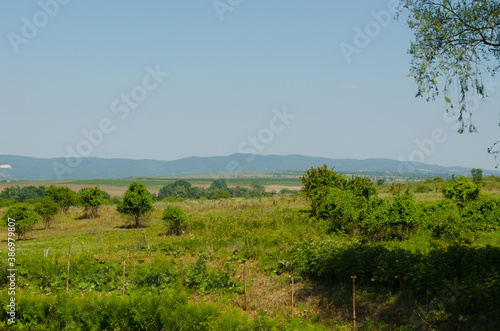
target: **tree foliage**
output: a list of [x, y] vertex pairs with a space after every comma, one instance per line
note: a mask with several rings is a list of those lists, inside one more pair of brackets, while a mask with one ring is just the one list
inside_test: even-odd
[[225, 179], [218, 179], [213, 181], [210, 187], [211, 190], [225, 190], [229, 187], [227, 187], [227, 183]]
[[474, 97], [483, 98], [487, 96], [487, 84], [484, 80], [485, 74], [494, 74], [499, 70], [500, 48], [500, 1], [488, 0], [401, 0], [401, 5], [409, 11], [408, 25], [414, 32], [415, 38], [411, 43], [409, 52], [412, 56], [410, 74], [415, 80], [418, 87], [417, 96], [428, 95], [428, 100], [435, 99], [442, 91], [447, 105], [447, 111], [457, 110], [458, 119], [461, 124], [459, 132], [467, 130], [473, 133], [476, 129], [470, 118]]
[[34, 206], [34, 210], [42, 219], [45, 225], [46, 229], [50, 228], [50, 224], [54, 216], [58, 214], [60, 209], [59, 208], [58, 204], [50, 198], [46, 197], [40, 199], [36, 202]]
[[26, 234], [32, 230], [33, 225], [39, 222], [39, 217], [35, 211], [33, 211], [27, 203], [20, 202], [14, 204], [8, 208], [3, 217], [4, 224], [8, 226], [9, 218], [15, 220], [15, 232], [17, 235], [18, 239], [22, 239]]
[[186, 213], [179, 207], [168, 205], [162, 214], [162, 218], [165, 222], [170, 232], [175, 234], [179, 236], [187, 226], [188, 222], [188, 217]]
[[38, 198], [45, 196], [46, 192], [46, 186], [40, 186], [36, 187], [31, 185], [23, 187], [18, 186], [6, 187], [0, 194], [0, 198], [22, 202], [26, 200], [30, 200]]
[[479, 196], [480, 191], [480, 187], [474, 183], [470, 182], [468, 178], [464, 176], [457, 178], [453, 175], [453, 179], [445, 184], [442, 189], [445, 197], [455, 202], [459, 205], [463, 207], [467, 203], [476, 200]]
[[472, 169], [471, 172], [472, 179], [474, 184], [479, 185], [482, 183], [483, 177], [483, 171], [480, 169]]
[[330, 170], [325, 163], [322, 167], [312, 168], [308, 170], [300, 179], [303, 185], [303, 191], [306, 197], [311, 201], [312, 213], [315, 214], [318, 207], [324, 200], [332, 187], [343, 187], [346, 181], [345, 177], [337, 172], [333, 171], [334, 167]]
[[350, 179], [345, 183], [345, 189], [350, 190], [357, 196], [365, 198], [367, 200], [377, 192], [376, 188], [374, 184], [371, 179], [367, 178], [359, 177], [354, 177]]
[[145, 216], [149, 214], [154, 210], [153, 201], [149, 192], [145, 186], [141, 183], [137, 182], [132, 182], [127, 190], [124, 195], [123, 202], [118, 206], [117, 210], [121, 213], [133, 217], [135, 223], [135, 227], [139, 227], [141, 221]]
[[46, 195], [57, 203], [63, 212], [67, 212], [70, 207], [76, 205], [78, 198], [78, 194], [67, 187], [61, 187], [52, 185], [46, 189]]
[[101, 190], [97, 187], [90, 188], [83, 188], [79, 191], [78, 196], [78, 205], [84, 207], [84, 213], [87, 217], [92, 218], [96, 217], [98, 213], [100, 207], [103, 203], [103, 194]]

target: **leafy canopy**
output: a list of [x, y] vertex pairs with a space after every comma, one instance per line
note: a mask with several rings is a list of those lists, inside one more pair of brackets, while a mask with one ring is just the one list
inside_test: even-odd
[[225, 190], [229, 187], [227, 187], [227, 183], [225, 179], [215, 179], [210, 186], [210, 189], [213, 190]]
[[335, 187], [339, 188], [344, 186], [346, 182], [346, 178], [342, 175], [334, 171], [332, 167], [331, 171], [325, 163], [322, 167], [312, 168], [308, 170], [300, 179], [303, 185], [303, 189], [302, 190], [306, 197], [310, 200], [313, 214], [315, 214], [318, 207], [325, 199], [331, 188]]
[[5, 213], [3, 217], [4, 225], [8, 226], [9, 218], [15, 220], [15, 232], [19, 240], [32, 230], [33, 225], [39, 222], [39, 217], [36, 212], [32, 210], [28, 204], [22, 202], [20, 203], [16, 203], [9, 207]]
[[483, 171], [480, 169], [471, 169], [471, 174], [473, 181], [474, 184], [479, 185], [482, 183], [483, 177]]
[[186, 213], [179, 207], [168, 205], [162, 214], [162, 218], [165, 222], [170, 232], [179, 235], [183, 232], [181, 231], [186, 228], [188, 223], [188, 217]]
[[65, 212], [72, 206], [76, 205], [78, 197], [77, 193], [73, 191], [67, 187], [61, 187], [52, 185], [46, 189], [46, 196], [49, 197], [58, 204], [62, 211]]
[[153, 211], [154, 209], [152, 197], [146, 187], [142, 183], [134, 182], [129, 185], [129, 187], [125, 193], [122, 204], [118, 206], [118, 212], [127, 215], [132, 216], [135, 221], [135, 227], [138, 227], [140, 224], [140, 220]]
[[409, 11], [408, 25], [414, 32], [415, 38], [411, 43], [409, 52], [412, 56], [410, 74], [418, 86], [417, 96], [427, 95], [429, 100], [434, 100], [442, 91], [447, 105], [447, 111], [458, 109], [458, 119], [461, 124], [459, 131], [461, 134], [465, 130], [475, 133], [476, 129], [470, 118], [473, 106], [474, 97], [483, 98], [487, 96], [488, 85], [484, 80], [484, 74], [494, 75], [499, 70], [500, 50], [500, 2], [491, 0], [401, 0], [401, 6]]
[[35, 203], [34, 208], [34, 210], [37, 214], [41, 216], [42, 219], [45, 224], [46, 229], [50, 228], [50, 223], [52, 220], [54, 216], [58, 214], [60, 209], [59, 208], [58, 204], [50, 198], [46, 197], [42, 198], [41, 198]]
[[453, 179], [448, 182], [444, 185], [442, 189], [445, 196], [447, 198], [458, 204], [459, 206], [463, 206], [467, 203], [478, 199], [480, 191], [480, 187], [477, 185], [469, 181], [467, 177], [463, 176], [457, 178], [453, 175]]
[[88, 217], [93, 218], [97, 215], [99, 208], [103, 203], [103, 194], [101, 190], [97, 187], [93, 187], [91, 188], [83, 188], [79, 191], [78, 198], [78, 205], [84, 207], [84, 212]]

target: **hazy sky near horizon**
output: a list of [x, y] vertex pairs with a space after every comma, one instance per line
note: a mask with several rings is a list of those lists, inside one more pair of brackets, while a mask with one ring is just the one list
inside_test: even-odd
[[227, 155], [241, 152], [265, 154], [298, 154], [336, 158], [385, 158], [419, 161], [434, 164], [494, 169], [496, 162], [486, 151], [499, 137], [500, 83], [487, 100], [479, 102], [473, 118], [479, 133], [458, 135], [454, 122], [445, 117], [443, 101], [427, 102], [422, 98], [415, 98], [416, 86], [408, 75], [411, 57], [407, 53], [413, 33], [407, 28], [404, 14], [397, 22], [386, 15], [392, 1], [366, 0], [352, 1], [330, 0], [305, 1], [293, 0], [258, 1], [243, 0], [197, 1], [129, 1], [64, 0], [17, 1], [9, 0], [0, 2], [0, 111], [3, 126], [0, 153], [47, 158], [74, 154], [93, 157], [172, 160], [185, 157]]

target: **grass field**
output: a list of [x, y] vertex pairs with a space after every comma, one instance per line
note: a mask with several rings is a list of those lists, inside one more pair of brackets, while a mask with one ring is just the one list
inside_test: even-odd
[[[352, 282], [345, 280], [327, 281], [310, 278], [298, 268], [301, 249], [311, 249], [315, 258], [328, 251], [363, 244], [363, 236], [330, 231], [328, 222], [311, 217], [309, 203], [300, 196], [285, 195], [258, 199], [190, 200], [169, 203], [157, 201], [154, 212], [142, 228], [130, 228], [130, 221], [116, 211], [116, 206], [103, 206], [98, 218], [84, 219], [82, 208], [72, 207], [67, 214], [58, 214], [50, 230], [37, 223], [27, 239], [16, 242], [16, 251], [18, 300], [21, 306], [18, 317], [30, 330], [59, 329], [79, 329], [86, 318], [94, 323], [106, 313], [109, 329], [153, 329], [146, 326], [125, 327], [122, 320], [143, 297], [170, 299], [185, 302], [178, 295], [185, 295], [186, 302], [179, 306], [187, 320], [197, 321], [194, 311], [204, 312], [197, 326], [182, 328], [206, 330], [226, 328], [224, 323], [233, 323], [246, 330], [287, 330], [322, 329], [348, 330], [352, 329]], [[363, 330], [402, 330], [437, 329], [452, 330], [457, 324], [450, 323], [449, 308], [442, 308], [434, 301], [426, 306], [425, 290], [408, 289], [382, 282], [367, 282], [359, 273], [356, 295], [357, 327]], [[381, 243], [388, 252], [399, 249], [408, 254], [438, 254], [453, 246], [452, 242], [432, 237], [426, 231], [412, 235], [406, 240], [389, 240]], [[168, 204], [180, 207], [190, 216], [189, 226], [181, 236], [167, 235], [167, 227], [161, 219], [161, 213]], [[468, 245], [467, 249], [500, 249], [500, 229], [477, 235]], [[133, 179], [59, 182], [60, 185], [115, 187], [124, 190]], [[442, 200], [439, 186], [435, 182], [409, 184], [412, 192], [420, 185], [428, 186], [428, 192], [414, 194], [420, 202]], [[278, 186], [299, 188], [292, 178], [258, 179], [267, 187]], [[500, 186], [496, 178], [485, 179], [483, 191], [498, 196]], [[138, 179], [151, 189], [158, 188], [176, 179]], [[71, 250], [69, 293], [65, 293], [68, 246]], [[251, 185], [253, 178], [228, 179], [229, 185]], [[125, 284], [125, 306], [121, 305], [123, 261], [126, 265]], [[7, 243], [4, 239], [0, 245], [1, 266], [6, 263]], [[496, 330], [496, 322], [486, 320], [477, 329]], [[2, 276], [0, 298], [7, 301], [6, 278]], [[390, 185], [378, 186], [379, 197], [389, 196]], [[209, 185], [212, 180], [198, 178], [189, 180], [193, 185]], [[245, 311], [243, 275], [244, 263], [246, 267], [247, 305]], [[183, 291], [180, 287], [180, 260], [183, 264]], [[69, 309], [75, 302], [82, 307], [80, 313]], [[292, 313], [292, 275], [294, 279], [294, 308]], [[102, 304], [99, 315], [89, 307]], [[7, 239], [7, 228], [1, 227], [0, 236]], [[463, 329], [469, 328], [468, 317], [463, 317]], [[432, 312], [432, 317], [422, 315], [422, 308]], [[1, 325], [5, 327], [6, 315], [3, 311]], [[48, 185], [44, 182], [30, 185]]]

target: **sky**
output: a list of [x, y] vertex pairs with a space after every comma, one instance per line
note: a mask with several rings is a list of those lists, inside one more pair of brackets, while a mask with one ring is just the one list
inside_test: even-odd
[[221, 156], [235, 153], [294, 154], [334, 158], [386, 158], [493, 170], [497, 162], [486, 151], [499, 137], [500, 79], [494, 77], [489, 99], [478, 101], [473, 117], [479, 133], [458, 135], [455, 120], [446, 114], [442, 100], [431, 102], [415, 97], [417, 88], [409, 74], [411, 56], [407, 53], [413, 34], [407, 27], [404, 13], [397, 21], [388, 16], [395, 1], [380, 0], [299, 0], [208, 0], [204, 1], [58, 0], [23, 1], [5, 0], [0, 3], [0, 105], [1, 131], [0, 154], [29, 156], [42, 158], [63, 157], [90, 157], [171, 160], [193, 156]]

